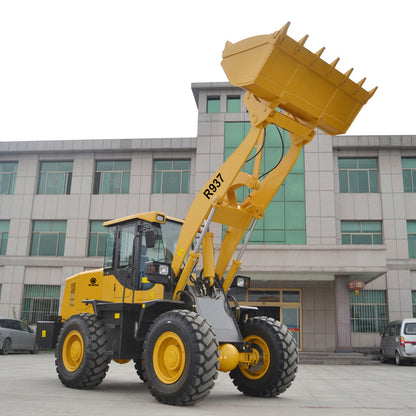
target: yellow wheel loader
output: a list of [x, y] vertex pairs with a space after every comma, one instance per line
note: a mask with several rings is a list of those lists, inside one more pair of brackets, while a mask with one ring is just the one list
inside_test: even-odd
[[[111, 360], [122, 364], [133, 360], [137, 372], [158, 402], [174, 405], [191, 405], [205, 398], [213, 387], [218, 371], [228, 372], [236, 387], [247, 396], [274, 397], [284, 392], [295, 378], [298, 360], [297, 347], [290, 331], [281, 323], [269, 317], [258, 317], [252, 308], [241, 306], [227, 294], [242, 264], [242, 256], [257, 221], [262, 218], [268, 205], [292, 168], [303, 146], [313, 139], [316, 127], [331, 135], [345, 133], [362, 107], [375, 92], [363, 89], [363, 81], [356, 83], [349, 78], [351, 71], [343, 74], [336, 69], [337, 60], [330, 64], [321, 59], [322, 50], [313, 53], [304, 47], [306, 37], [297, 42], [287, 35], [288, 24], [273, 34], [249, 38], [234, 44], [227, 42], [223, 54], [222, 66], [231, 83], [246, 90], [244, 101], [250, 116], [251, 128], [248, 135], [199, 192], [183, 221], [158, 212], [140, 213], [104, 223], [108, 230], [104, 267], [98, 270], [86, 271], [67, 279], [59, 317], [38, 323], [38, 343], [44, 347], [56, 347], [56, 367], [60, 380], [65, 386], [79, 389], [96, 387], [104, 379]], [[291, 137], [291, 146], [276, 167], [264, 175], [260, 175], [265, 129], [270, 123], [287, 130]], [[212, 223], [222, 224], [226, 229], [218, 255], [214, 256], [214, 234], [209, 230]], [[243, 165], [254, 152], [254, 167], [251, 175], [242, 171]], [[244, 201], [237, 201], [236, 190], [243, 186], [250, 190]], [[232, 257], [239, 245], [238, 255]]]

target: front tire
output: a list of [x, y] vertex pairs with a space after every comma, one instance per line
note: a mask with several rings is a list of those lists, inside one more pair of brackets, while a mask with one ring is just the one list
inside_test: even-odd
[[11, 340], [8, 338], [3, 341], [2, 349], [1, 347], [0, 352], [0, 354], [3, 355], [8, 355], [11, 349]]
[[73, 316], [67, 320], [62, 328], [57, 344], [55, 356], [56, 369], [60, 380], [67, 387], [80, 389], [93, 388], [100, 384], [104, 378], [108, 369], [111, 358], [106, 351], [107, 342], [104, 323], [92, 314], [83, 313], [78, 315]]
[[173, 310], [160, 315], [154, 322], [147, 333], [143, 350], [143, 367], [144, 379], [148, 386], [150, 391], [155, 398], [162, 403], [172, 405], [191, 405], [205, 398], [209, 393], [217, 376], [218, 358], [218, 344], [210, 325], [197, 313], [186, 310]]
[[245, 341], [250, 342], [254, 352], [258, 358], [255, 364], [249, 365], [242, 363], [230, 372], [230, 376], [237, 388], [246, 395], [258, 397], [274, 397], [282, 393], [290, 386], [294, 379], [297, 371], [298, 359], [297, 347], [292, 335], [285, 325], [271, 318], [262, 316], [250, 318], [242, 325], [241, 330]]

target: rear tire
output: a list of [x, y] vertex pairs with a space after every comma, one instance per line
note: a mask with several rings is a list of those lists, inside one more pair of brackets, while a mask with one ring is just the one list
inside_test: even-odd
[[197, 314], [188, 310], [173, 310], [160, 315], [154, 322], [147, 333], [143, 350], [143, 370], [144, 378], [152, 395], [161, 403], [172, 405], [191, 405], [205, 398], [209, 393], [217, 376], [218, 358], [218, 344], [211, 328], [207, 321]]
[[397, 366], [401, 366], [403, 363], [403, 361], [398, 351], [396, 351], [395, 354], [395, 362]]
[[258, 397], [274, 397], [282, 393], [290, 386], [294, 379], [297, 371], [298, 361], [298, 355], [295, 341], [291, 333], [286, 326], [272, 318], [262, 316], [250, 318], [242, 325], [241, 330], [245, 341], [251, 343], [253, 349], [259, 357], [257, 363], [253, 366], [241, 364], [230, 372], [230, 376], [237, 388], [246, 395]]
[[61, 381], [66, 387], [81, 389], [93, 388], [99, 385], [104, 378], [108, 369], [111, 358], [106, 351], [107, 342], [104, 323], [94, 315], [83, 313], [71, 317], [64, 324], [58, 339], [55, 357], [56, 370]]

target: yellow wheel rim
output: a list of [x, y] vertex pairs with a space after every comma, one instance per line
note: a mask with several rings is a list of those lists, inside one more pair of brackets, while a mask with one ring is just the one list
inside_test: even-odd
[[68, 371], [73, 372], [77, 370], [81, 364], [84, 354], [84, 344], [83, 339], [80, 333], [76, 330], [72, 330], [72, 331], [68, 333], [64, 341], [62, 352], [62, 357], [63, 363], [65, 367]]
[[266, 342], [260, 337], [256, 335], [250, 335], [243, 340], [246, 342], [250, 342], [254, 353], [250, 353], [253, 359], [250, 364], [240, 364], [240, 370], [245, 377], [252, 380], [257, 380], [263, 377], [266, 373], [269, 368], [270, 364], [270, 351]]
[[169, 331], [162, 334], [156, 341], [153, 352], [153, 366], [158, 379], [165, 384], [173, 384], [182, 376], [186, 361], [186, 355], [183, 343], [180, 337], [174, 332]]

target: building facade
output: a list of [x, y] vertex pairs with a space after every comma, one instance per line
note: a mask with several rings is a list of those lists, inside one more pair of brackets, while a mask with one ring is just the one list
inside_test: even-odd
[[[332, 137], [318, 131], [316, 137], [306, 146], [294, 168], [272, 201], [264, 217], [257, 225], [243, 258], [242, 275], [251, 276], [251, 289], [241, 294], [235, 288], [233, 293], [240, 303], [259, 307], [262, 313], [281, 319], [294, 333], [300, 349], [307, 351], [347, 351], [378, 346], [380, 332], [389, 320], [416, 316], [416, 136], [346, 136]], [[52, 313], [58, 313], [66, 277], [87, 269], [102, 267], [105, 242], [103, 221], [139, 212], [160, 211], [177, 218], [184, 218], [197, 192], [243, 139], [250, 128], [248, 115], [243, 102], [243, 91], [226, 83], [203, 83], [191, 85], [198, 109], [198, 136], [193, 138], [137, 139], [74, 141], [0, 142], [0, 316], [14, 316], [34, 323]], [[277, 164], [289, 141], [288, 132], [269, 127], [266, 133], [265, 155], [262, 169], [266, 172]], [[353, 280], [364, 282], [364, 289], [356, 293], [348, 287]], [[215, 224], [216, 248], [224, 230]], [[236, 197], [243, 198], [248, 191], [241, 189]]]

